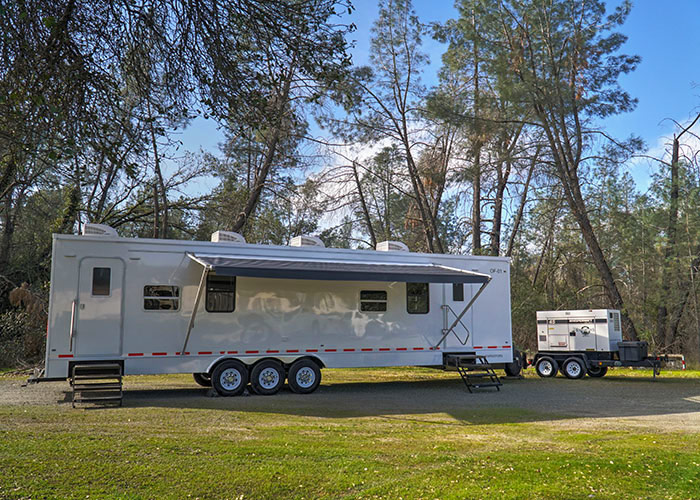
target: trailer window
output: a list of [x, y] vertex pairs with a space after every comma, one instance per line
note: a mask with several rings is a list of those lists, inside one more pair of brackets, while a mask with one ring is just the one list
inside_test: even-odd
[[144, 288], [144, 309], [149, 310], [162, 310], [175, 311], [179, 309], [180, 301], [179, 286], [163, 285], [146, 285]]
[[464, 301], [464, 284], [462, 283], [454, 283], [453, 286], [453, 301], [458, 302]]
[[428, 283], [406, 283], [407, 301], [407, 312], [411, 314], [427, 314], [429, 311], [429, 288]]
[[360, 292], [360, 310], [364, 312], [385, 312], [387, 309], [387, 291], [369, 291], [365, 290]]
[[92, 286], [92, 296], [110, 296], [111, 274], [111, 268], [105, 267], [93, 267]]
[[206, 312], [234, 312], [235, 306], [236, 278], [231, 276], [218, 276], [209, 274], [207, 277], [206, 300]]

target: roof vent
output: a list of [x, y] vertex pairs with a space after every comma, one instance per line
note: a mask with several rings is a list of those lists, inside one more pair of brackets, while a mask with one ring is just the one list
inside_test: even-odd
[[91, 223], [87, 223], [83, 225], [82, 231], [82, 235], [89, 236], [96, 236], [119, 237], [115, 229], [107, 225], [101, 224]]
[[404, 243], [397, 241], [383, 241], [376, 244], [376, 251], [394, 251], [409, 252], [409, 248]]
[[325, 248], [325, 244], [317, 237], [308, 235], [300, 235], [292, 238], [290, 242], [290, 246], [295, 247], [316, 247]]
[[245, 238], [241, 234], [234, 232], [227, 231], [223, 231], [219, 230], [211, 234], [211, 242], [219, 242], [245, 244], [246, 242]]

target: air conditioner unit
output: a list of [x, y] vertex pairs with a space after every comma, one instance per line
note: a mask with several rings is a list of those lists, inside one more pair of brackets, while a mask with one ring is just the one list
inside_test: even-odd
[[90, 223], [85, 223], [82, 228], [82, 235], [95, 236], [118, 237], [118, 235], [115, 229], [107, 225], [102, 224]]
[[215, 232], [211, 234], [211, 241], [213, 242], [230, 243], [245, 244], [246, 242], [245, 238], [240, 234], [235, 232], [227, 231], [220, 231]]
[[289, 245], [293, 247], [316, 247], [325, 248], [325, 244], [317, 237], [308, 235], [300, 235], [292, 238]]
[[394, 251], [409, 252], [409, 248], [404, 243], [397, 241], [383, 241], [376, 244], [376, 251]]

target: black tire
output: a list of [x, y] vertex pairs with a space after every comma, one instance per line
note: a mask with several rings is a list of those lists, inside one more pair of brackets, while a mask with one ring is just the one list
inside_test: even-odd
[[521, 352], [517, 350], [514, 350], [513, 357], [513, 362], [508, 363], [504, 366], [504, 370], [507, 376], [516, 377], [520, 376], [521, 371], [523, 367], [523, 357]]
[[206, 373], [193, 373], [193, 377], [196, 383], [201, 386], [204, 387], [211, 387], [212, 383], [210, 374]]
[[572, 379], [580, 379], [586, 374], [587, 370], [584, 361], [580, 358], [574, 357], [566, 359], [562, 366], [562, 372], [567, 378]]
[[254, 392], [260, 395], [272, 395], [278, 392], [284, 384], [285, 376], [285, 371], [283, 365], [278, 361], [269, 359], [258, 362], [252, 369], [250, 378], [251, 386]]
[[552, 357], [545, 356], [538, 359], [535, 366], [538, 376], [543, 378], [547, 378], [556, 377], [558, 370], [558, 363]]
[[307, 394], [316, 390], [321, 381], [321, 371], [317, 363], [309, 359], [302, 359], [293, 363], [289, 370], [288, 377], [289, 388], [294, 392], [300, 394]]
[[237, 360], [228, 359], [222, 362], [215, 367], [211, 377], [212, 386], [217, 393], [221, 396], [235, 396], [241, 394], [245, 389], [248, 382], [248, 370], [245, 364]]
[[605, 376], [608, 370], [608, 366], [592, 366], [588, 369], [587, 373], [589, 377], [597, 378], [601, 378]]

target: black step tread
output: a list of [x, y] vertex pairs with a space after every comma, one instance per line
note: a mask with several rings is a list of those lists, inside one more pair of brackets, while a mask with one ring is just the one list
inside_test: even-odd
[[110, 400], [115, 401], [123, 399], [121, 395], [117, 396], [113, 395], [111, 396], [98, 396], [80, 397], [76, 397], [72, 402], [79, 402], [100, 401], [106, 401]]
[[484, 383], [470, 384], [470, 386], [475, 388], [486, 387], [499, 387], [503, 385], [502, 383], [492, 382], [488, 383]]
[[465, 376], [469, 378], [494, 378], [498, 377], [495, 374], [491, 373], [485, 373], [469, 372], [465, 372], [464, 375]]
[[95, 374], [89, 375], [77, 375], [71, 376], [72, 380], [77, 380], [100, 379], [104, 379], [108, 378], [121, 379], [122, 375], [120, 374]]
[[117, 389], [122, 390], [122, 384], [118, 383], [95, 383], [93, 384], [74, 384], [73, 387], [74, 391], [96, 390]]

